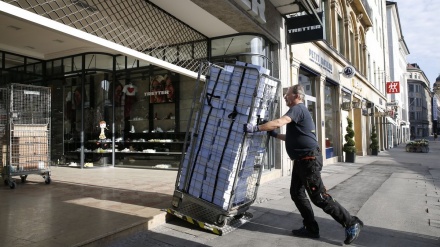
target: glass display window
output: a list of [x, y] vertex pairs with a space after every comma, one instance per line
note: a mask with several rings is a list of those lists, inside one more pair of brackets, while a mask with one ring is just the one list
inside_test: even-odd
[[327, 159], [333, 157], [337, 156], [337, 150], [335, 147], [335, 130], [337, 127], [337, 119], [336, 119], [338, 107], [335, 107], [337, 103], [336, 91], [336, 87], [332, 84], [326, 83], [324, 90], [324, 100], [325, 134], [325, 141], [326, 157]]

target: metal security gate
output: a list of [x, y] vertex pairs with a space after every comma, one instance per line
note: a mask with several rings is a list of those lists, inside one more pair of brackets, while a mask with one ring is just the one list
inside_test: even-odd
[[0, 144], [2, 145], [1, 160], [2, 170], [1, 172], [4, 183], [12, 189], [16, 187], [15, 180], [11, 177], [19, 175], [23, 183], [29, 174], [37, 174], [43, 176], [47, 185], [51, 182], [50, 175], [50, 111], [51, 95], [50, 88], [37, 86], [17, 84], [11, 84], [6, 88], [1, 89], [1, 93], [0, 104], [2, 109], [0, 113]]

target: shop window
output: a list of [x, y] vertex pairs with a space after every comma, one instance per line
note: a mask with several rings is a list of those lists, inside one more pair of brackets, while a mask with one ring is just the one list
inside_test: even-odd
[[215, 39], [211, 40], [211, 52], [212, 60], [215, 61], [227, 60], [230, 61], [236, 60], [244, 62], [262, 66], [270, 69], [269, 65], [271, 62], [267, 59], [270, 57], [270, 53], [269, 44], [264, 37], [253, 35], [236, 35], [238, 36], [233, 36]]
[[335, 115], [336, 117], [337, 115], [335, 111], [339, 108], [335, 107], [336, 97], [336, 91], [335, 86], [327, 83], [324, 90], [325, 94], [324, 103], [325, 125], [325, 143], [326, 157], [327, 159], [333, 157], [337, 156], [337, 151], [335, 147], [335, 142], [336, 138], [335, 134], [335, 130], [337, 127]]
[[73, 71], [78, 71], [82, 70], [82, 64], [83, 66], [82, 59], [82, 55], [78, 55], [80, 56], [75, 56], [73, 59]]
[[124, 56], [117, 56], [116, 59], [116, 70], [122, 70], [126, 69], [126, 65], [125, 67], [126, 61], [126, 57]]
[[317, 76], [314, 74], [303, 69], [300, 69], [299, 78], [298, 80], [300, 85], [301, 85], [304, 87], [306, 95], [310, 95], [311, 96], [316, 97], [315, 83]]
[[109, 55], [99, 54], [86, 54], [85, 63], [86, 61], [86, 69], [99, 69], [112, 70], [113, 68], [113, 57]]
[[24, 65], [25, 61], [25, 57], [20, 56], [7, 53], [5, 55], [5, 69], [10, 68], [16, 67]]
[[73, 66], [72, 61], [73, 61], [72, 57], [68, 57], [70, 58], [64, 58], [63, 60], [63, 64], [64, 72], [72, 72]]

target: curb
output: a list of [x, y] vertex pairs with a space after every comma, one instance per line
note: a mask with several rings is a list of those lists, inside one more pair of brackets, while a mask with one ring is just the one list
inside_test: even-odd
[[109, 245], [116, 240], [121, 238], [125, 238], [132, 235], [139, 233], [143, 231], [146, 231], [163, 224], [166, 223], [167, 212], [163, 212], [152, 217], [133, 224], [106, 234], [97, 237], [74, 245], [75, 247], [79, 246], [90, 247], [99, 247]]

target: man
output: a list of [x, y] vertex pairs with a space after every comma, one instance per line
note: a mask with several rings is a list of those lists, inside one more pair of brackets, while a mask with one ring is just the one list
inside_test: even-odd
[[[286, 150], [289, 156], [294, 162], [294, 166], [292, 170], [292, 174], [290, 190], [291, 197], [303, 218], [303, 226], [296, 230], [292, 230], [293, 235], [298, 237], [319, 238], [319, 226], [315, 219], [313, 210], [305, 192], [306, 191], [314, 204], [332, 217], [345, 228], [346, 234], [345, 244], [349, 244], [357, 238], [363, 226], [363, 222], [358, 218], [349, 214], [350, 213], [328, 194], [322, 181], [320, 172], [322, 168], [322, 157], [317, 140], [315, 132], [315, 126], [311, 115], [304, 104], [305, 93], [302, 85], [296, 85], [289, 88], [284, 97], [287, 106], [290, 108], [286, 114], [280, 118], [256, 126], [249, 123], [244, 126], [244, 131], [250, 133], [260, 131], [268, 131], [269, 135], [286, 142]], [[286, 125], [286, 134], [279, 134], [273, 130]]]

